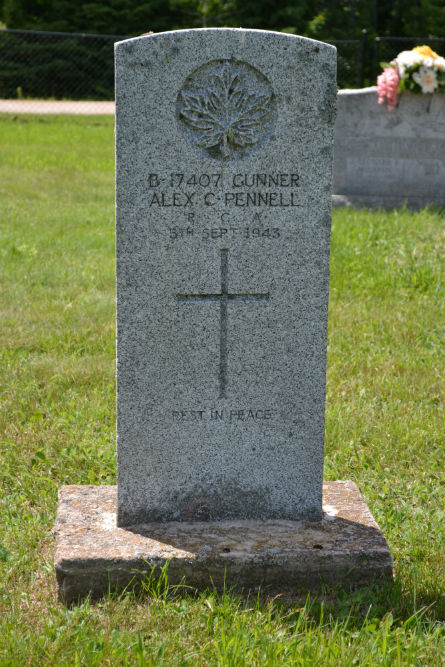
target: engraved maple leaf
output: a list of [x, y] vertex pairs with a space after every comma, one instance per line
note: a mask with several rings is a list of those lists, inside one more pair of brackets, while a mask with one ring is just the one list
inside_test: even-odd
[[180, 117], [191, 127], [200, 133], [195, 142], [197, 146], [210, 149], [219, 147], [224, 158], [231, 154], [230, 147], [243, 147], [257, 144], [260, 137], [258, 131], [261, 124], [271, 111], [271, 102], [272, 94], [265, 91], [256, 91], [248, 90], [241, 85], [239, 74], [229, 63], [225, 63], [219, 73], [211, 75], [211, 84], [205, 93], [181, 92], [183, 104], [180, 110]]

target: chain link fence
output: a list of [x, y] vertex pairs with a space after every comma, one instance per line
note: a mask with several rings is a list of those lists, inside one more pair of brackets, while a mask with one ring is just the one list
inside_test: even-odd
[[367, 51], [367, 33], [364, 29], [361, 35], [361, 39], [341, 40], [333, 40], [327, 42], [337, 47], [337, 80], [338, 88], [360, 88], [364, 86], [365, 80], [365, 62]]
[[[114, 43], [127, 37], [122, 35], [105, 35], [15, 30], [0, 30], [0, 111], [54, 113], [114, 113]], [[419, 38], [379, 37], [370, 39], [364, 29], [359, 39], [329, 41], [337, 47], [338, 81], [339, 88], [361, 88], [367, 83], [373, 85], [380, 70], [379, 62], [392, 60], [401, 50], [410, 49], [416, 45], [426, 43], [441, 54], [445, 56], [445, 38]]]
[[[40, 111], [55, 109], [54, 100], [65, 100], [65, 105], [57, 104], [58, 111], [81, 109], [79, 105], [68, 104], [67, 100], [87, 100], [91, 102], [87, 108], [93, 113], [98, 113], [110, 107], [109, 101], [114, 100], [114, 43], [126, 37], [119, 35], [105, 35], [9, 30], [1, 30], [0, 35], [0, 100], [17, 100], [18, 104], [8, 106], [31, 111], [36, 107], [32, 100], [44, 100], [46, 105], [38, 104]], [[102, 103], [108, 101], [107, 106]]]

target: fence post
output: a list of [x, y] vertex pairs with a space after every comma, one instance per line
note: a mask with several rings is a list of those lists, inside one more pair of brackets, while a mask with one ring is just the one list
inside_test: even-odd
[[375, 81], [378, 71], [378, 53], [377, 55], [378, 48], [380, 41], [381, 41], [379, 36], [378, 36], [376, 37], [375, 37], [372, 43], [372, 69], [371, 76]]
[[364, 87], [365, 77], [365, 69], [367, 50], [367, 29], [362, 29], [361, 34], [360, 63], [360, 83], [362, 88]]

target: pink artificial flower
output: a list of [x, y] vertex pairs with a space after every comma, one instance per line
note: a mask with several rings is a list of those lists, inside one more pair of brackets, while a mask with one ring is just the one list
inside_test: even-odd
[[377, 78], [377, 85], [378, 103], [382, 104], [386, 101], [388, 105], [388, 109], [391, 110], [396, 106], [399, 81], [399, 77], [397, 69], [392, 67], [387, 67]]

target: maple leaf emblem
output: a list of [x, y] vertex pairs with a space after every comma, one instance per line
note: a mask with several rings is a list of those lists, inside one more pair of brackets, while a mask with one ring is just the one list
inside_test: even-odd
[[265, 91], [257, 91], [249, 90], [241, 85], [240, 74], [230, 63], [226, 62], [217, 74], [211, 74], [211, 84], [206, 92], [195, 93], [182, 91], [181, 95], [183, 105], [179, 108], [180, 117], [192, 128], [199, 132], [194, 142], [196, 146], [208, 149], [219, 149], [223, 158], [229, 157], [232, 151], [238, 147], [255, 146], [260, 140], [259, 130], [262, 123], [271, 113], [271, 105], [272, 93]]

